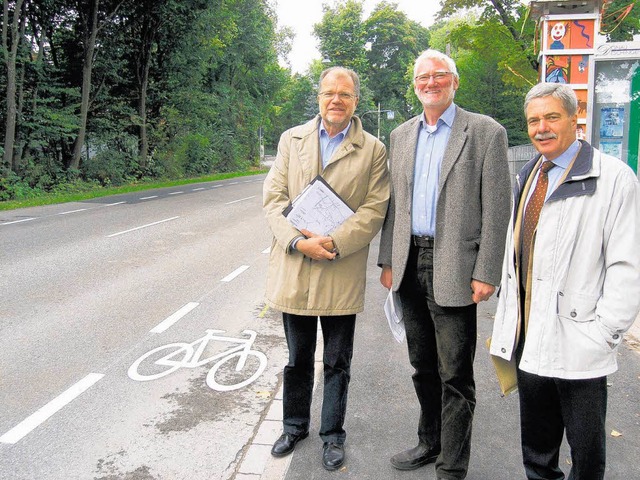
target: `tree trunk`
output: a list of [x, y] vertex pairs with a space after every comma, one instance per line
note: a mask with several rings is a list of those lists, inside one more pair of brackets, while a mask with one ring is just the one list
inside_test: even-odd
[[146, 168], [149, 148], [147, 125], [147, 116], [146, 103], [148, 87], [148, 81], [151, 55], [146, 55], [146, 59], [141, 80], [140, 90], [139, 107], [138, 111], [140, 119], [139, 156], [139, 164], [141, 168]]
[[2, 42], [3, 53], [7, 75], [6, 100], [6, 117], [4, 149], [2, 165], [2, 174], [6, 176], [11, 172], [16, 128], [16, 62], [19, 39], [19, 27], [20, 11], [22, 10], [23, 0], [16, 0], [13, 18], [11, 25], [11, 50], [9, 51], [8, 41], [9, 15], [9, 8], [8, 1], [4, 0], [2, 38]]
[[80, 123], [77, 136], [74, 143], [73, 153], [70, 161], [68, 165], [68, 170], [77, 170], [79, 169], [86, 133], [86, 129], [91, 89], [91, 81], [93, 62], [93, 58], [98, 28], [98, 18], [99, 0], [93, 0], [90, 13], [90, 23], [87, 27], [85, 38], [83, 69], [83, 77], [81, 94]]

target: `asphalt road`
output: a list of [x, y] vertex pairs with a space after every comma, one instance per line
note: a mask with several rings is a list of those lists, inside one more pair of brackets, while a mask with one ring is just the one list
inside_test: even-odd
[[[0, 479], [22, 480], [77, 479], [228, 479], [234, 475], [243, 451], [254, 434], [276, 390], [286, 351], [278, 315], [264, 308], [263, 296], [270, 237], [261, 207], [263, 175], [118, 196], [84, 202], [0, 212]], [[256, 380], [245, 387], [225, 392], [207, 386], [207, 373], [218, 360], [204, 361], [235, 346], [242, 348], [249, 335], [245, 330], [256, 331], [256, 339], [246, 348], [265, 353], [266, 365]], [[193, 349], [177, 346], [163, 354], [180, 351], [182, 355], [166, 359], [164, 368], [152, 363], [163, 355], [154, 356], [135, 370], [144, 377], [175, 366], [176, 372], [153, 380], [135, 381], [128, 373], [132, 364], [145, 353], [159, 346], [176, 343], [193, 344]], [[252, 352], [240, 374], [234, 371], [238, 355], [217, 368], [214, 382], [232, 385], [255, 373], [264, 359]], [[196, 365], [198, 342], [208, 329], [216, 329], [221, 339], [210, 341], [199, 358], [205, 365]]]

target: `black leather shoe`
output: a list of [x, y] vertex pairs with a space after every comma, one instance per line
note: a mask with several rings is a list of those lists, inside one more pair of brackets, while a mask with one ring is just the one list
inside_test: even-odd
[[327, 470], [333, 471], [341, 467], [344, 462], [345, 458], [344, 445], [330, 442], [325, 442], [323, 446], [323, 452], [322, 459], [323, 467]]
[[277, 457], [282, 457], [288, 455], [293, 452], [297, 443], [302, 440], [308, 437], [308, 431], [301, 434], [297, 434], [283, 433], [279, 438], [274, 444], [271, 450], [272, 456]]
[[413, 470], [436, 460], [440, 452], [440, 447], [430, 448], [427, 444], [420, 442], [417, 446], [413, 448], [394, 455], [390, 460], [393, 467], [400, 470]]

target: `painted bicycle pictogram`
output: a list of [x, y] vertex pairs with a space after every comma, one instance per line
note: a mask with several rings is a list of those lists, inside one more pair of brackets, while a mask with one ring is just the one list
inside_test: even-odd
[[[226, 332], [222, 330], [207, 329], [204, 336], [190, 343], [173, 343], [158, 347], [142, 355], [128, 368], [128, 376], [132, 379], [138, 381], [148, 381], [157, 379], [170, 374], [181, 368], [196, 368], [215, 361], [206, 377], [206, 382], [209, 387], [218, 391], [229, 391], [239, 389], [255, 381], [265, 370], [267, 363], [267, 358], [262, 352], [251, 349], [257, 335], [256, 331], [244, 330], [242, 335], [248, 335], [248, 338], [235, 338], [218, 335]], [[211, 356], [202, 358], [208, 344], [213, 341], [225, 342], [238, 345]], [[227, 362], [234, 361], [237, 356], [237, 363], [231, 380], [222, 378], [226, 375], [221, 369]], [[247, 379], [244, 370], [250, 357], [254, 357], [249, 370], [256, 369]]]

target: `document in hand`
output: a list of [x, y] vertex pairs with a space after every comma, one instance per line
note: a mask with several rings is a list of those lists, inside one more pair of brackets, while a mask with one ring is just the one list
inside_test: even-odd
[[326, 236], [332, 232], [351, 216], [355, 213], [322, 177], [318, 174], [282, 213], [292, 225], [299, 229], [306, 229], [313, 233]]
[[398, 294], [391, 289], [390, 290], [384, 305], [384, 311], [387, 318], [390, 329], [397, 342], [401, 343], [405, 337], [405, 329], [403, 319], [401, 302]]

